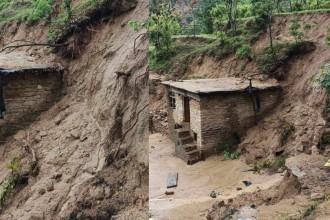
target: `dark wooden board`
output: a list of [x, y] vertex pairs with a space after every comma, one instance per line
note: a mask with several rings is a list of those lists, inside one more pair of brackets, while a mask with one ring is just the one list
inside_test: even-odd
[[178, 178], [178, 173], [176, 172], [174, 173], [170, 173], [168, 174], [167, 183], [167, 188], [177, 187], [175, 186], [177, 186]]

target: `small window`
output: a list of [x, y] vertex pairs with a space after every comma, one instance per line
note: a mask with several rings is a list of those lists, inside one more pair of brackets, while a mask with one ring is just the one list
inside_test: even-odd
[[170, 92], [170, 98], [169, 96], [170, 106], [173, 110], [174, 109], [176, 108], [176, 104], [175, 95], [173, 92]]

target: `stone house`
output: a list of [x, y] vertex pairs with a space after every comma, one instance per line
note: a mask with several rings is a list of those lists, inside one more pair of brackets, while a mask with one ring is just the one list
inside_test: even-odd
[[27, 126], [37, 118], [42, 112], [48, 110], [61, 97], [62, 87], [63, 69], [54, 64], [49, 64], [45, 65], [33, 57], [10, 53], [9, 55], [5, 54], [0, 54], [0, 79], [1, 87], [0, 98], [5, 108], [5, 112], [2, 108], [3, 117], [0, 121], [0, 139], [2, 140]]
[[282, 91], [279, 85], [239, 79], [240, 78], [220, 78], [218, 79], [203, 79], [176, 81], [169, 81], [163, 82], [166, 88], [169, 131], [169, 136], [175, 143], [175, 149], [176, 155], [184, 160], [189, 164], [197, 161], [206, 156], [213, 154], [218, 150], [223, 149], [226, 144], [236, 143], [238, 138], [243, 136], [249, 127], [253, 126], [266, 114], [277, 105], [280, 100]]

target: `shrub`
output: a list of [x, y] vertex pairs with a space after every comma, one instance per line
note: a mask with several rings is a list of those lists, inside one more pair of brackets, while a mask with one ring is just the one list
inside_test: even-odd
[[51, 13], [51, 6], [52, 0], [33, 0], [32, 3], [32, 8], [28, 17], [28, 21], [37, 21], [45, 17], [50, 15]]
[[277, 70], [283, 65], [291, 58], [295, 55], [298, 54], [302, 55], [314, 50], [316, 47], [314, 43], [309, 41], [303, 41], [301, 42], [296, 43], [286, 42], [282, 43], [273, 45], [273, 48], [269, 47], [267, 47], [264, 51], [257, 59], [257, 65], [258, 63], [260, 69], [263, 73], [271, 75], [280, 80], [284, 78], [284, 74], [283, 76], [282, 73], [278, 73]]
[[18, 180], [19, 179], [18, 170], [20, 166], [20, 159], [19, 157], [15, 157], [11, 162], [7, 164], [7, 168], [12, 171], [11, 172], [10, 176], [3, 182], [2, 188], [0, 192], [0, 210], [2, 209], [5, 203], [7, 197], [11, 190], [15, 187]]
[[235, 54], [237, 58], [241, 59], [246, 58], [250, 61], [252, 60], [252, 48], [248, 45], [244, 44], [246, 45], [244, 45], [240, 48], [237, 51], [236, 49], [236, 54]]
[[306, 32], [312, 28], [312, 25], [311, 25], [307, 23], [302, 25], [298, 19], [296, 18], [290, 20], [292, 24], [289, 29], [290, 31], [291, 36], [293, 36], [296, 42], [296, 43], [301, 42], [305, 39]]
[[264, 160], [266, 161], [262, 161], [259, 163], [259, 167], [262, 168], [270, 168], [273, 164], [274, 162], [270, 160]]
[[281, 142], [281, 144], [282, 146], [286, 144], [288, 138], [292, 133], [294, 130], [294, 126], [286, 122], [283, 122], [281, 128], [282, 126]]
[[240, 152], [239, 152], [235, 150], [236, 151], [232, 151], [238, 147], [236, 146], [234, 146], [230, 144], [226, 144], [225, 146], [224, 155], [225, 159], [228, 160], [234, 160], [239, 159], [240, 155]]
[[329, 62], [324, 66], [323, 66], [321, 70], [313, 79], [314, 81], [318, 83], [319, 87], [322, 88], [326, 89], [329, 94], [330, 90], [330, 62]]

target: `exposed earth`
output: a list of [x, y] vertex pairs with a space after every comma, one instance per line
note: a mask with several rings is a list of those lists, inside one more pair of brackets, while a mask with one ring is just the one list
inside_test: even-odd
[[[162, 71], [150, 73], [151, 84], [149, 118], [153, 118], [153, 133], [150, 137], [150, 200], [151, 216], [156, 219], [179, 219], [183, 216], [192, 219], [231, 219], [248, 218], [265, 220], [274, 219], [283, 220], [318, 219], [323, 220], [330, 218], [329, 198], [330, 194], [330, 171], [323, 166], [330, 157], [330, 145], [322, 142], [329, 135], [330, 119], [329, 114], [326, 110], [329, 102], [327, 93], [312, 80], [330, 60], [330, 50], [326, 43], [327, 29], [330, 22], [330, 12], [284, 16], [275, 16], [273, 25], [274, 41], [278, 43], [293, 40], [289, 33], [290, 19], [296, 16], [300, 21], [311, 23], [314, 27], [306, 33], [306, 39], [315, 43], [315, 49], [304, 54], [297, 54], [284, 63], [281, 69], [282, 79], [278, 81], [283, 89], [282, 101], [264, 118], [259, 121], [257, 125], [248, 130], [241, 140], [238, 149], [242, 154], [239, 161], [222, 161], [220, 156], [214, 156], [190, 166], [174, 156], [174, 146], [166, 137], [156, 133], [166, 134], [168, 130], [164, 91], [161, 85], [161, 81], [178, 76], [165, 76]], [[262, 74], [256, 62], [239, 59], [232, 54], [220, 60], [205, 54], [197, 54], [186, 61], [190, 63], [182, 76], [184, 79], [197, 78], [242, 77], [254, 74], [259, 74], [253, 77], [260, 80], [271, 82], [276, 80], [268, 75]], [[255, 164], [259, 164], [265, 161], [276, 161], [281, 155], [286, 157], [285, 170], [281, 175], [268, 168], [260, 169], [264, 174], [257, 174], [242, 172], [245, 166], [248, 170]], [[179, 185], [174, 190], [174, 195], [164, 195], [166, 188], [166, 180], [168, 172], [179, 172]], [[257, 41], [252, 44], [253, 52], [257, 57], [268, 44], [268, 34], [264, 33]], [[284, 123], [292, 125], [292, 130], [285, 143], [281, 143]], [[250, 187], [244, 188], [241, 181], [247, 179], [253, 183]], [[215, 200], [209, 196], [213, 189], [219, 194]], [[198, 40], [191, 40], [191, 44], [198, 44]], [[237, 191], [236, 187], [242, 187], [243, 191]], [[260, 190], [253, 188], [259, 184]]]
[[[222, 199], [227, 200], [245, 193], [254, 192], [265, 190], [278, 183], [282, 180], [285, 174], [281, 173], [270, 175], [265, 173], [261, 174], [255, 174], [248, 170], [252, 168], [242, 160], [224, 160], [222, 156], [213, 156], [193, 165], [187, 165], [184, 161], [174, 156], [174, 143], [169, 140], [166, 136], [159, 133], [156, 133], [149, 136], [149, 192], [150, 200], [149, 205], [151, 217], [159, 220], [172, 219], [204, 219], [213, 203], [218, 200]], [[178, 172], [178, 186], [174, 188], [166, 189], [167, 174], [173, 172]], [[215, 191], [217, 195], [216, 200], [210, 197], [211, 191]], [[248, 181], [253, 182], [251, 186], [246, 187], [242, 181]], [[165, 195], [165, 191], [174, 191], [174, 195]], [[242, 190], [236, 188], [241, 186]]]

